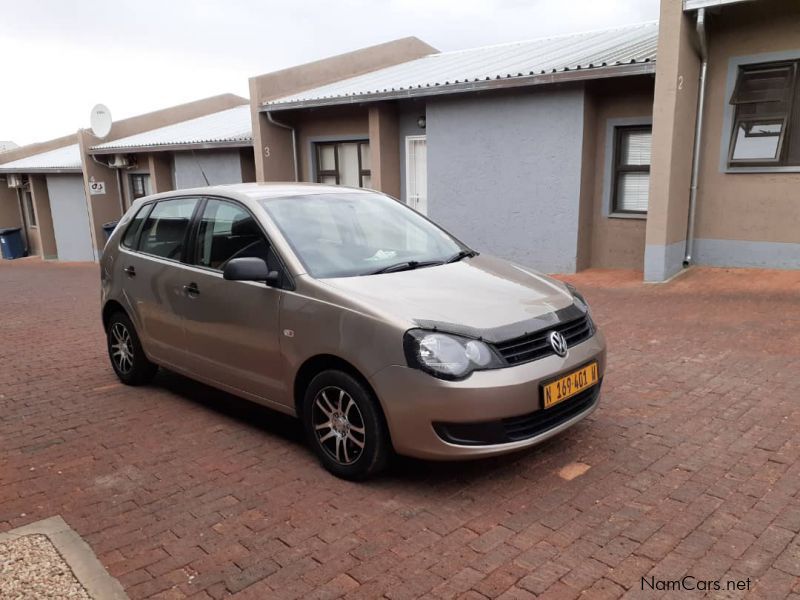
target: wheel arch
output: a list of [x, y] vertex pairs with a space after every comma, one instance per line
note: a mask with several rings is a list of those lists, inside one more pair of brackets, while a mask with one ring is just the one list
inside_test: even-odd
[[380, 410], [382, 418], [386, 423], [386, 418], [379, 397], [366, 377], [351, 363], [337, 356], [328, 354], [321, 354], [309, 358], [299, 367], [294, 378], [293, 393], [294, 406], [298, 417], [302, 419], [303, 401], [306, 389], [316, 375], [326, 370], [340, 370], [352, 376], [364, 385], [375, 400]]
[[123, 312], [130, 320], [130, 316], [121, 303], [115, 300], [108, 300], [103, 307], [102, 312], [102, 321], [104, 330], [107, 330], [108, 326], [108, 322], [112, 315], [117, 312]]

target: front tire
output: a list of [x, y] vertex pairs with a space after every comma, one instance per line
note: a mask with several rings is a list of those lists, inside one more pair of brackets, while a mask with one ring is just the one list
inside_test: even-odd
[[134, 386], [144, 385], [152, 381], [158, 369], [157, 365], [148, 360], [143, 350], [135, 328], [127, 315], [121, 312], [116, 312], [110, 318], [107, 325], [107, 344], [109, 357], [113, 368], [117, 376], [124, 384]]
[[378, 403], [369, 389], [360, 381], [349, 374], [338, 370], [327, 370], [314, 377], [305, 392], [303, 407], [303, 421], [308, 439], [325, 468], [338, 477], [350, 480], [362, 480], [373, 476], [386, 467], [390, 453], [390, 439]]

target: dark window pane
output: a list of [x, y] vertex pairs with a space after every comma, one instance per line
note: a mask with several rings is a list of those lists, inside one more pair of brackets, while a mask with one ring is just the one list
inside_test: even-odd
[[32, 197], [31, 192], [25, 190], [23, 193], [25, 201], [26, 210], [30, 226], [37, 226], [36, 214], [34, 209]]
[[126, 230], [121, 242], [123, 246], [130, 248], [135, 248], [136, 237], [142, 222], [151, 206], [143, 206], [136, 214]]
[[786, 65], [781, 67], [752, 70], [741, 70], [731, 101], [734, 104], [769, 102], [784, 102], [788, 100], [794, 77], [794, 65]]
[[161, 257], [180, 260], [186, 234], [197, 200], [193, 198], [183, 198], [173, 200], [161, 201], [152, 210], [144, 225], [141, 236], [140, 245], [141, 251]]
[[145, 196], [149, 194], [149, 174], [132, 174], [130, 177], [132, 196], [134, 200]]
[[216, 269], [222, 269], [227, 261], [236, 257], [257, 257], [267, 260], [268, 245], [259, 227], [248, 211], [233, 203], [211, 199], [206, 204], [198, 230], [196, 264]]

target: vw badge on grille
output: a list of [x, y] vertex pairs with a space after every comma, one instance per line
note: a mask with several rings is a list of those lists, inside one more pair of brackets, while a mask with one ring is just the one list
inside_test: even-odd
[[551, 331], [548, 337], [549, 342], [552, 348], [557, 355], [564, 358], [567, 354], [568, 348], [567, 341], [561, 333], [557, 331]]

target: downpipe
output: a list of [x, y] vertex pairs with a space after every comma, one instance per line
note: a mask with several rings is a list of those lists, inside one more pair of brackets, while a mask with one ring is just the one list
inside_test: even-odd
[[274, 125], [291, 131], [292, 142], [293, 169], [295, 182], [299, 182], [299, 175], [296, 138], [296, 128], [292, 126], [274, 119], [270, 111], [265, 111], [268, 121]]
[[696, 24], [699, 46], [699, 53], [701, 60], [699, 83], [699, 91], [697, 107], [691, 176], [690, 193], [685, 252], [683, 265], [684, 269], [691, 265], [693, 258], [698, 185], [704, 115], [705, 98], [707, 79], [708, 53], [706, 23], [706, 13], [704, 7], [697, 10]]

